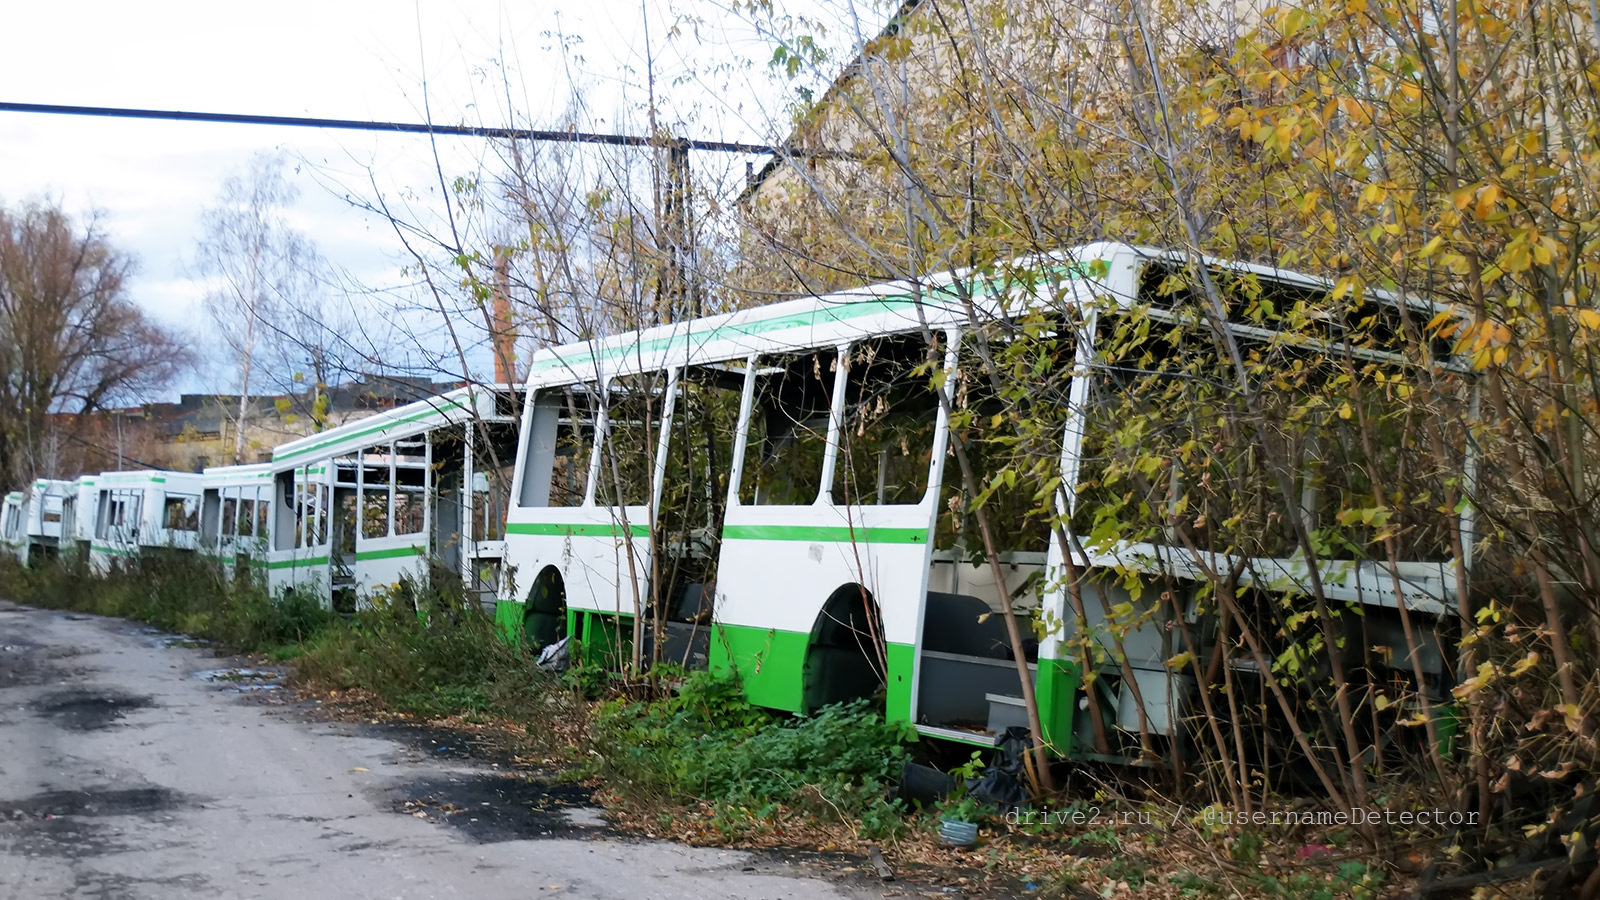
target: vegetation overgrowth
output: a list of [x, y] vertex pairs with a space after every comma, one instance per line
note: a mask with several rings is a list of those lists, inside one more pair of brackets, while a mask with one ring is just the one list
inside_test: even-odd
[[[960, 787], [948, 801], [919, 804], [895, 796], [904, 763], [937, 755], [902, 724], [887, 723], [865, 700], [833, 706], [805, 718], [779, 714], [748, 703], [735, 677], [659, 667], [650, 685], [627, 684], [581, 665], [557, 677], [536, 668], [531, 650], [503, 640], [489, 616], [448, 586], [396, 590], [353, 617], [341, 616], [291, 592], [275, 600], [255, 581], [224, 579], [213, 564], [193, 555], [156, 553], [99, 576], [70, 559], [28, 569], [0, 560], [0, 597], [42, 607], [126, 618], [289, 664], [299, 688], [326, 698], [361, 697], [347, 709], [486, 727], [521, 758], [568, 777], [594, 779], [626, 827], [646, 835], [742, 846], [795, 845], [860, 852], [873, 845], [884, 847], [892, 859], [933, 866], [930, 877], [969, 883], [995, 878], [1043, 896], [1136, 893], [1181, 897], [1375, 898], [1413, 863], [1413, 845], [1401, 839], [1399, 856], [1374, 854], [1353, 828], [1333, 829], [1313, 844], [1294, 829], [1240, 830], [1216, 825], [1219, 809], [1197, 811], [1111, 782], [1078, 777], [1064, 793], [1027, 811], [1006, 812], [975, 801]], [[957, 815], [981, 820], [986, 836], [975, 849], [956, 850], [938, 845], [938, 819]], [[950, 769], [963, 785], [985, 769], [977, 754]]]

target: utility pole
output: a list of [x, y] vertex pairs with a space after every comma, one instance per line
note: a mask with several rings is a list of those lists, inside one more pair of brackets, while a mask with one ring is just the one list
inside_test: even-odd
[[681, 139], [673, 139], [668, 145], [665, 182], [667, 188], [661, 225], [666, 241], [667, 252], [665, 282], [668, 296], [666, 306], [672, 319], [691, 319], [700, 316], [699, 284], [695, 276], [695, 249], [692, 188], [689, 161], [689, 143]]

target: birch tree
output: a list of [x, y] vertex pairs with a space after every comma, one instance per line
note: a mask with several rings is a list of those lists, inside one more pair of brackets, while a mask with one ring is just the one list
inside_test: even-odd
[[[312, 243], [289, 223], [287, 215], [299, 192], [285, 177], [283, 156], [265, 153], [254, 156], [246, 168], [225, 180], [215, 204], [202, 214], [202, 234], [195, 257], [197, 271], [209, 281], [204, 303], [225, 351], [232, 359], [240, 395], [233, 452], [234, 462], [242, 462], [245, 446], [244, 425], [249, 419], [253, 388], [295, 368], [277, 351], [287, 338], [293, 344], [297, 335], [322, 333], [322, 323], [305, 321], [316, 316], [324, 264]], [[323, 354], [313, 352], [312, 366], [321, 366]], [[320, 338], [309, 341], [320, 348]]]

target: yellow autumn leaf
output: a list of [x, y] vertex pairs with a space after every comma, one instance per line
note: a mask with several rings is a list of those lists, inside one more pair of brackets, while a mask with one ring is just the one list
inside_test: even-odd
[[1540, 654], [1536, 652], [1530, 652], [1513, 666], [1509, 673], [1510, 676], [1515, 677], [1521, 675], [1538, 664], [1540, 660]]
[[1475, 216], [1478, 220], [1485, 220], [1492, 214], [1501, 195], [1501, 190], [1497, 185], [1488, 184], [1478, 193]]

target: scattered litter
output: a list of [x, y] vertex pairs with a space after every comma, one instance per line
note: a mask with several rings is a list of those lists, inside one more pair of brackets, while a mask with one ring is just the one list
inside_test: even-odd
[[544, 648], [540, 653], [535, 665], [542, 670], [556, 672], [564, 672], [570, 665], [570, 656], [568, 651], [570, 636], [567, 636]]
[[869, 860], [876, 870], [881, 881], [890, 882], [896, 880], [893, 871], [885, 859], [880, 849], [873, 845], [868, 851]]

